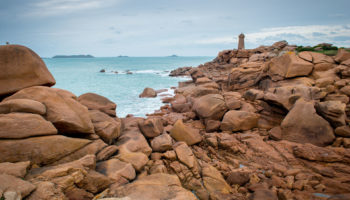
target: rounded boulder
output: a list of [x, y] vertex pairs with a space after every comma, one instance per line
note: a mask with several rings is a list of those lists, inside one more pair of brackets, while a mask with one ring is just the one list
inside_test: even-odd
[[45, 64], [41, 58], [34, 52], [30, 49], [26, 47], [18, 45], [1, 45], [0, 48], [0, 96], [11, 94], [25, 88], [33, 86], [51, 86], [56, 83], [54, 78], [47, 68]]

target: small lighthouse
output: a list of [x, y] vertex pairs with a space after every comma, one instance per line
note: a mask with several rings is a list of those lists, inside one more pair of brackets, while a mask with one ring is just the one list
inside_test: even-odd
[[245, 35], [242, 33], [239, 35], [238, 45], [238, 49], [245, 49], [244, 40]]

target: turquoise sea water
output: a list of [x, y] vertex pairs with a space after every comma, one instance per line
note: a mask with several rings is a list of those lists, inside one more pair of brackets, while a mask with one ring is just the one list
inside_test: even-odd
[[[54, 87], [68, 90], [78, 96], [88, 92], [93, 92], [99, 94], [108, 98], [117, 104], [117, 113], [119, 117], [124, 117], [128, 114], [132, 114], [143, 117], [146, 113], [151, 113], [162, 105], [160, 97], [154, 98], [139, 98], [138, 95], [142, 92], [145, 87], [150, 87], [156, 90], [177, 86], [179, 81], [187, 80], [189, 78], [176, 78], [167, 76], [170, 71], [179, 67], [188, 66], [196, 66], [212, 60], [214, 57], [111, 57], [107, 58], [44, 58], [44, 61], [57, 81]], [[100, 69], [105, 69], [107, 73], [100, 73]], [[126, 74], [126, 70], [130, 70], [133, 74]], [[166, 93], [171, 93], [174, 91], [170, 90]], [[118, 74], [111, 71], [118, 71]]]

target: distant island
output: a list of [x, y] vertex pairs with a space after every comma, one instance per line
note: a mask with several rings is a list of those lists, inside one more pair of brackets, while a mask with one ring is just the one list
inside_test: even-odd
[[173, 54], [175, 55], [167, 56], [170, 57], [178, 57], [180, 56]]
[[94, 58], [94, 56], [90, 55], [57, 55], [55, 56], [51, 57], [53, 58]]
[[120, 58], [123, 57], [130, 57], [128, 56], [119, 55], [118, 57]]

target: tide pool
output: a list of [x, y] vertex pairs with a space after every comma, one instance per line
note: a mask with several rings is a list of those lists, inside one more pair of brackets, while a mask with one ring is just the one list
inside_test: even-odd
[[[177, 86], [179, 81], [189, 80], [184, 77], [168, 77], [170, 71], [179, 67], [187, 66], [191, 66], [195, 67], [206, 62], [211, 61], [214, 57], [112, 57], [104, 58], [100, 58], [45, 58], [43, 59], [50, 71], [56, 79], [56, 84], [54, 87], [67, 90], [78, 96], [88, 92], [92, 92], [106, 97], [117, 104], [117, 113], [119, 117], [124, 117], [128, 114], [132, 114], [136, 116], [144, 117], [146, 113], [151, 113], [162, 105], [160, 97], [152, 98], [140, 98], [138, 97], [145, 87], [150, 87], [156, 90], [165, 88], [168, 89], [173, 86]], [[105, 69], [106, 73], [100, 73], [100, 69]], [[133, 74], [127, 74], [126, 70], [130, 70]], [[171, 89], [166, 93], [174, 93]], [[116, 75], [115, 71], [119, 72]]]

